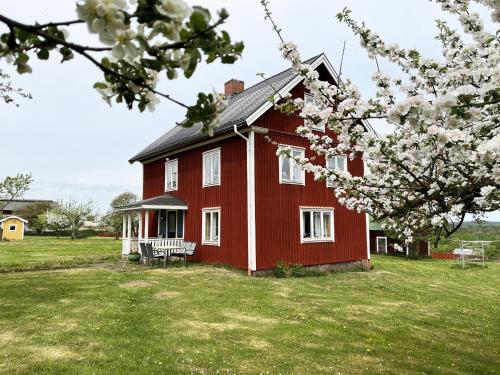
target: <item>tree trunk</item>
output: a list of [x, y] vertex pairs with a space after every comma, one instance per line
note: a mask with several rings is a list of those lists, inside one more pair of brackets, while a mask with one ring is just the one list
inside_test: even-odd
[[76, 230], [72, 230], [71, 233], [71, 239], [74, 240], [76, 239]]
[[417, 244], [411, 243], [413, 244], [408, 245], [408, 257], [411, 258], [418, 258], [419, 254], [419, 250]]

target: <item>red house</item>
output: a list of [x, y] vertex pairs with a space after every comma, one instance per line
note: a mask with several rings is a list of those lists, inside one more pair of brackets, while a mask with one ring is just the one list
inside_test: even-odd
[[[304, 121], [299, 116], [287, 116], [275, 110], [269, 100], [277, 89], [281, 95], [289, 93], [293, 96], [313, 100], [302, 84], [302, 78], [288, 69], [246, 89], [242, 81], [232, 80], [225, 84], [225, 94], [228, 99], [228, 105], [221, 118], [221, 122], [213, 137], [202, 134], [199, 127], [187, 128], [176, 126], [132, 158], [129, 163], [140, 162], [143, 166], [143, 200], [128, 206], [128, 219], [124, 219], [124, 240], [123, 251], [125, 255], [132, 247], [131, 231], [132, 211], [140, 213], [138, 241], [146, 241], [152, 238], [193, 241], [198, 243], [193, 261], [228, 264], [252, 273], [272, 269], [279, 261], [307, 266], [334, 267], [369, 266], [370, 255], [367, 216], [344, 208], [337, 201], [332, 190], [325, 181], [314, 181], [313, 176], [295, 167], [291, 159], [276, 156], [276, 147], [267, 138], [293, 147], [294, 153], [312, 157], [308, 141], [297, 135], [294, 129]], [[321, 54], [305, 62], [316, 68], [322, 79], [335, 82], [336, 73], [325, 55]], [[361, 158], [350, 161], [344, 154], [327, 161], [332, 167], [348, 169], [352, 175], [364, 174], [364, 164]], [[318, 127], [318, 134], [331, 131]]]

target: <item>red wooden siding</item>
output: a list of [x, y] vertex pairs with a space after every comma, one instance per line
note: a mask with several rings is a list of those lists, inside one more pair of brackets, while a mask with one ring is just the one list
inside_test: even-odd
[[[170, 159], [178, 158], [178, 190], [168, 193], [179, 197], [189, 205], [185, 218], [185, 240], [197, 242], [196, 254], [193, 260], [211, 263], [220, 263], [229, 264], [242, 269], [247, 269], [247, 216], [246, 185], [246, 146], [244, 140], [237, 138], [232, 138], [223, 141], [170, 156]], [[144, 176], [143, 195], [144, 199], [164, 194], [164, 158], [144, 165]], [[221, 151], [221, 186], [202, 188], [202, 153], [220, 147]], [[220, 230], [220, 246], [201, 245], [202, 241], [202, 208], [221, 207]], [[150, 222], [150, 234], [156, 236], [157, 218], [152, 216]]]
[[[257, 270], [269, 269], [275, 266], [277, 262], [298, 263], [305, 265], [314, 265], [353, 261], [367, 259], [366, 216], [340, 206], [334, 195], [333, 189], [327, 188], [325, 181], [315, 181], [312, 174], [306, 173], [304, 185], [279, 184], [279, 161], [276, 155], [276, 146], [268, 142], [263, 135], [257, 135], [255, 148], [256, 182], [256, 198]], [[334, 207], [334, 243], [300, 243], [300, 206], [305, 207]], [[270, 129], [268, 136], [279, 143], [303, 147], [306, 151], [306, 157], [317, 155], [309, 150], [310, 142], [295, 134], [295, 129], [304, 121], [296, 116], [289, 116], [270, 110], [256, 121], [255, 125]], [[348, 162], [348, 170], [355, 175], [363, 175], [363, 161], [358, 158]], [[303, 97], [305, 89], [301, 84], [292, 90], [292, 97]], [[318, 158], [317, 163], [324, 163], [324, 159]], [[320, 74], [324, 76], [326, 71], [319, 69]]]

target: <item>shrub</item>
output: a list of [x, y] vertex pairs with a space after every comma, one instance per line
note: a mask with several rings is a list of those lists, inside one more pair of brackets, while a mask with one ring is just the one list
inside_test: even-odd
[[292, 278], [293, 277], [304, 277], [305, 275], [305, 270], [303, 265], [301, 264], [293, 264], [289, 267]]
[[281, 261], [277, 263], [273, 270], [273, 275], [278, 278], [282, 278], [287, 277], [288, 271], [288, 266], [283, 262]]

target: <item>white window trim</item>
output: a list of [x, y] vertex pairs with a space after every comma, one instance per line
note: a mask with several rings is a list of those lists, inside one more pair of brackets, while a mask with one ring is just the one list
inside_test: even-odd
[[[335, 229], [334, 225], [335, 221], [335, 209], [331, 207], [299, 207], [300, 223], [300, 244], [309, 243], [329, 243], [327, 242], [335, 243]], [[303, 238], [303, 231], [304, 227], [303, 218], [303, 212], [305, 211], [310, 212], [314, 211], [315, 212], [327, 212], [331, 213], [331, 223], [332, 237], [328, 238], [319, 238], [321, 239], [313, 238]], [[321, 228], [323, 228], [323, 215], [321, 215]], [[312, 217], [311, 219], [311, 225], [313, 225]]]
[[[202, 153], [202, 187], [220, 186], [221, 184], [221, 177], [222, 173], [221, 168], [221, 151], [220, 153], [221, 147], [214, 149], [206, 151]], [[218, 156], [219, 168], [219, 178], [217, 183], [206, 183], [205, 180], [205, 156], [214, 154], [218, 152], [219, 158]]]
[[[17, 224], [10, 224], [9, 227], [9, 232], [16, 232], [17, 230]], [[13, 226], [14, 228], [13, 230], [11, 229]]]
[[[325, 132], [325, 123], [319, 125], [321, 126], [319, 127], [315, 125], [312, 126], [313, 131], [316, 131]], [[304, 96], [304, 105], [306, 102], [306, 98], [312, 98], [313, 101], [315, 101], [315, 95], [311, 93], [305, 93]]]
[[[345, 159], [344, 168], [342, 171], [348, 172], [348, 159], [347, 155], [343, 154], [339, 154], [341, 155], [337, 155], [330, 157], [328, 157], [326, 161], [325, 167], [329, 169], [328, 166], [328, 160], [334, 159], [338, 157], [344, 157]], [[326, 179], [326, 184], [327, 188], [333, 188], [333, 186], [330, 180], [328, 179]], [[339, 170], [341, 169], [337, 169], [337, 164], [335, 161], [335, 170]]]
[[388, 247], [388, 243], [387, 238], [386, 236], [377, 236], [376, 239], [376, 252], [379, 253], [379, 244], [378, 240], [381, 239], [385, 239], [385, 252], [383, 253], [387, 254]]
[[[167, 160], [165, 163], [165, 191], [176, 191], [178, 190], [179, 172], [178, 163], [178, 159], [174, 159], [172, 160]], [[170, 164], [175, 164], [176, 166], [176, 171], [177, 171], [175, 183], [175, 187], [169, 187], [167, 183], [168, 182], [167, 175], [167, 166]]]
[[[300, 185], [305, 186], [305, 172], [306, 171], [302, 170], [302, 181], [284, 180], [282, 178], [282, 163], [284, 157], [286, 157], [282, 154], [280, 154], [278, 159], [279, 165], [279, 184]], [[300, 150], [303, 158], [304, 156], [305, 158], [305, 148], [299, 146], [287, 145], [281, 145], [279, 146], [284, 146], [291, 147], [293, 152], [293, 149]], [[291, 163], [294, 163], [294, 160], [292, 158]], [[293, 168], [292, 166], [291, 172], [293, 172]]]
[[[220, 207], [214, 207], [212, 208], [203, 208], [202, 211], [202, 231], [201, 235], [202, 245], [205, 245], [220, 246], [221, 232], [221, 211]], [[205, 238], [205, 229], [206, 225], [205, 220], [205, 214], [207, 213], [211, 213], [213, 212], [217, 212], [218, 214], [218, 232], [217, 241], [213, 241], [207, 240]]]

